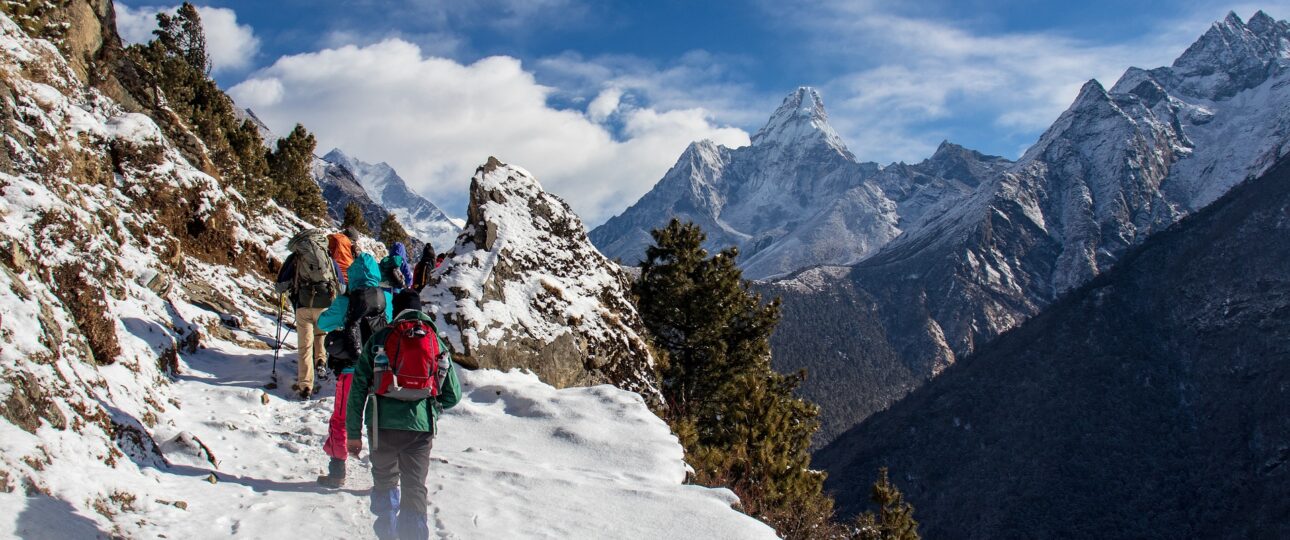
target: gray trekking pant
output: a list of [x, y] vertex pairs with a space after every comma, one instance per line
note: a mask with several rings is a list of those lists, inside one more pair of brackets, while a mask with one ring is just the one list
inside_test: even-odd
[[434, 433], [427, 432], [387, 429], [379, 429], [378, 438], [378, 446], [371, 451], [370, 458], [375, 492], [400, 488], [399, 512], [409, 512], [420, 515], [426, 515], [428, 508], [428, 489], [426, 484]]

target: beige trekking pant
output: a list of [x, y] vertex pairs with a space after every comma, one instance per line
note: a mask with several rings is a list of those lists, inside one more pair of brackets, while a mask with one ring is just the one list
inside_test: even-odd
[[326, 308], [297, 308], [295, 312], [297, 336], [298, 358], [298, 374], [294, 389], [308, 388], [312, 390], [315, 376], [315, 364], [325, 364], [327, 359], [324, 342], [326, 334], [318, 332], [317, 327], [319, 318]]

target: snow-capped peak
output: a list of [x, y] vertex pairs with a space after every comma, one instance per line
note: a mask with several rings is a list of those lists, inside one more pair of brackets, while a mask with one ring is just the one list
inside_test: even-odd
[[1275, 63], [1285, 63], [1290, 55], [1290, 23], [1276, 20], [1261, 11], [1253, 15], [1247, 25], [1234, 13], [1230, 13], [1224, 20], [1214, 23], [1207, 32], [1176, 59], [1171, 68], [1173, 75], [1180, 80], [1182, 90], [1192, 95], [1209, 99], [1222, 99], [1261, 84], [1269, 75], [1269, 66]]
[[334, 148], [324, 156], [323, 160], [348, 170], [371, 198], [393, 214], [405, 228], [419, 240], [432, 242], [436, 246], [451, 245], [461, 227], [453, 222], [434, 204], [412, 190], [393, 168], [384, 162], [370, 164], [347, 154], [339, 148]]
[[754, 146], [774, 145], [791, 146], [810, 142], [817, 139], [846, 156], [852, 156], [836, 132], [829, 124], [823, 101], [818, 91], [814, 88], [803, 86], [787, 96], [765, 125], [750, 139]]

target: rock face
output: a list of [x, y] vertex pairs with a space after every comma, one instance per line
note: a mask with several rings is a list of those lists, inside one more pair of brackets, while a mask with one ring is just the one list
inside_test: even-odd
[[707, 141], [693, 143], [660, 182], [636, 204], [592, 232], [591, 238], [604, 253], [631, 265], [642, 259], [651, 238], [648, 231], [663, 226], [673, 217], [696, 222], [708, 233], [708, 248], [715, 250], [734, 245], [740, 248], [740, 265], [748, 278], [765, 278], [816, 265], [854, 264], [922, 221], [929, 208], [961, 200], [989, 176], [1011, 163], [1003, 158], [987, 156], [945, 143], [931, 159], [916, 165], [895, 164], [884, 168], [875, 163], [859, 163], [829, 124], [822, 100], [817, 91], [803, 86], [788, 96], [746, 148], [729, 149]]
[[[774, 341], [777, 368], [817, 372], [873, 373], [881, 370], [901, 388], [916, 387], [974, 349], [1040, 312], [1062, 294], [1110, 268], [1131, 247], [1213, 200], [1246, 178], [1263, 172], [1290, 144], [1290, 69], [1287, 25], [1258, 12], [1247, 25], [1234, 15], [1216, 24], [1170, 67], [1151, 70], [1130, 69], [1110, 91], [1094, 80], [1086, 84], [1073, 104], [1017, 163], [986, 179], [971, 194], [924, 213], [925, 219], [846, 272], [806, 273], [766, 285], [764, 293], [785, 295], [786, 310], [815, 315], [783, 319]], [[824, 440], [890, 403], [895, 392], [848, 392], [839, 380], [808, 382], [804, 393], [824, 405]], [[828, 310], [838, 302], [835, 291], [851, 291], [849, 311]], [[798, 345], [802, 342], [836, 343], [839, 347], [823, 351]], [[880, 344], [836, 336], [837, 332], [868, 335]], [[835, 362], [868, 364], [863, 366], [832, 366]], [[872, 385], [873, 378], [855, 385]]]
[[627, 295], [628, 282], [621, 269], [591, 246], [582, 223], [564, 201], [545, 192], [535, 178], [526, 171], [491, 158], [472, 178], [467, 227], [423, 294], [457, 360], [464, 366], [504, 369], [521, 368], [535, 372], [544, 382], [560, 387], [609, 383], [641, 394], [648, 402], [660, 401], [654, 357], [644, 338], [644, 326]]
[[1290, 160], [1285, 160], [1265, 176], [1242, 184], [1215, 203], [1126, 253], [1117, 267], [1102, 274], [1034, 318], [977, 351], [884, 412], [877, 413], [816, 454], [816, 465], [827, 469], [843, 515], [856, 512], [869, 496], [868, 481], [884, 465], [917, 510], [926, 537], [1286, 538], [1290, 530], [1290, 426], [1285, 413], [1290, 406], [1290, 224]]
[[[329, 163], [346, 169], [373, 200], [395, 215], [398, 220], [411, 235], [423, 241], [428, 241], [441, 250], [455, 242], [461, 228], [433, 203], [412, 191], [394, 169], [385, 163], [370, 164], [347, 155], [337, 148], [326, 154], [322, 159]], [[368, 222], [374, 224], [384, 220], [384, 214], [377, 220]]]

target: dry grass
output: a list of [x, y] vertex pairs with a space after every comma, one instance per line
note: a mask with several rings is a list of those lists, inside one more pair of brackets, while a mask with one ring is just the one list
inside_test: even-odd
[[94, 360], [98, 365], [109, 365], [114, 363], [121, 350], [116, 333], [114, 320], [109, 317], [108, 305], [104, 291], [86, 278], [87, 270], [81, 262], [55, 268], [53, 272], [56, 293], [75, 320], [77, 328], [87, 341]]

